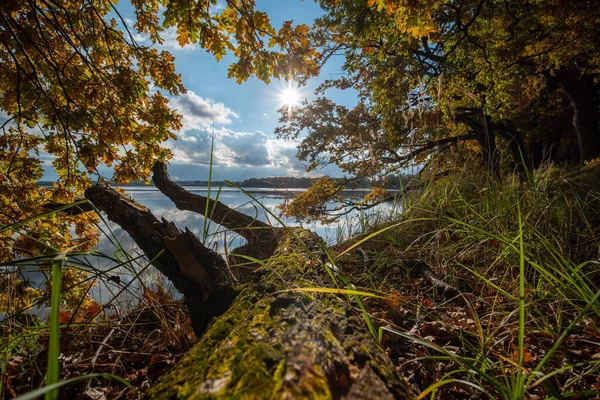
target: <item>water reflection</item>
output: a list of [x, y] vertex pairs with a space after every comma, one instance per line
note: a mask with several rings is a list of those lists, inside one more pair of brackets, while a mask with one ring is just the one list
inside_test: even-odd
[[[219, 192], [213, 188], [211, 198], [216, 199], [238, 211], [251, 216], [275, 226], [281, 226], [280, 221], [287, 226], [302, 226], [317, 233], [329, 244], [343, 240], [361, 231], [370, 222], [375, 218], [386, 218], [392, 213], [400, 212], [398, 205], [393, 203], [383, 204], [364, 213], [352, 212], [334, 223], [326, 225], [320, 222], [316, 222], [300, 224], [294, 219], [280, 216], [278, 206], [302, 189], [275, 190], [271, 189], [248, 189], [247, 191], [255, 200], [239, 189], [231, 188], [224, 188]], [[205, 221], [204, 217], [197, 213], [183, 210], [178, 210], [168, 198], [155, 188], [137, 187], [126, 187], [125, 191], [132, 199], [146, 207], [156, 216], [174, 222], [180, 230], [188, 228], [202, 239], [205, 225], [208, 229], [207, 246], [216, 248], [220, 253], [224, 253], [224, 245], [231, 249], [243, 244], [243, 239], [219, 226], [210, 220]], [[110, 224], [110, 228], [123, 243], [127, 247], [132, 245], [131, 240], [116, 224]], [[103, 236], [97, 248], [102, 252], [110, 252], [113, 245]], [[207, 196], [208, 190], [204, 187], [186, 187], [186, 189], [196, 194]], [[347, 197], [361, 197], [362, 192], [346, 193]]]
[[[90, 292], [93, 298], [102, 304], [109, 302], [116, 302], [121, 310], [130, 308], [142, 294], [144, 287], [158, 281], [162, 284], [166, 283], [140, 252], [130, 236], [114, 223], [109, 222], [102, 226], [102, 234], [96, 249], [99, 253], [86, 256], [69, 257], [69, 262], [92, 273]], [[181, 230], [189, 229], [204, 241], [206, 246], [222, 254], [229, 252], [244, 243], [244, 239], [196, 213], [177, 209], [169, 199], [155, 188], [137, 187], [124, 187], [126, 194], [138, 203], [146, 207], [157, 217], [172, 221]], [[291, 218], [280, 217], [278, 206], [302, 189], [280, 191], [269, 189], [248, 189], [254, 200], [239, 189], [225, 188], [219, 192], [213, 189], [210, 196], [239, 211], [275, 226], [280, 226], [278, 219], [287, 226], [301, 226], [298, 222]], [[355, 211], [348, 214], [335, 223], [327, 225], [317, 222], [302, 225], [318, 234], [330, 245], [350, 237], [364, 230], [366, 225], [380, 220], [400, 211], [399, 205], [388, 203], [374, 208], [363, 214]], [[35, 286], [44, 285], [45, 276], [41, 272], [27, 271], [28, 279], [35, 281]], [[205, 196], [209, 193], [206, 187], [186, 187], [190, 192]], [[43, 307], [36, 309], [38, 315], [46, 313], [47, 309]], [[357, 197], [364, 193], [354, 192], [345, 195]]]

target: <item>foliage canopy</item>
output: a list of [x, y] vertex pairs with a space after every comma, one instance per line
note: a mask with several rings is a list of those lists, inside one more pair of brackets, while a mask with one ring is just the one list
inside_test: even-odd
[[[321, 62], [338, 55], [344, 58], [342, 77], [328, 81], [317, 90], [318, 98], [303, 104], [291, 114], [282, 114], [277, 132], [284, 138], [303, 138], [298, 157], [310, 162], [309, 170], [333, 163], [350, 175], [382, 178], [411, 164], [421, 165], [431, 175], [480, 160], [490, 174], [499, 175], [501, 168], [522, 170], [526, 167], [535, 167], [546, 161], [570, 162], [576, 160], [590, 160], [600, 156], [600, 132], [598, 128], [598, 95], [600, 64], [600, 14], [594, 2], [579, 0], [567, 3], [562, 1], [448, 0], [407, 1], [371, 0], [319, 0], [325, 15], [315, 21], [311, 34], [323, 55]], [[359, 103], [352, 108], [336, 104], [324, 95], [329, 88], [356, 91]]]
[[[131, 1], [136, 17], [135, 26], [130, 28], [112, 1], [10, 0], [0, 4], [0, 110], [2, 114], [0, 144], [3, 156], [0, 162], [0, 224], [5, 225], [42, 212], [45, 203], [69, 203], [82, 196], [83, 190], [90, 185], [90, 174], [100, 176], [98, 168], [103, 165], [114, 168], [114, 181], [146, 180], [155, 161], [168, 159], [171, 153], [160, 144], [176, 137], [176, 132], [181, 126], [180, 115], [169, 107], [169, 98], [185, 92], [180, 76], [175, 72], [174, 56], [157, 48], [162, 42], [160, 33], [169, 28], [176, 29], [178, 42], [182, 45], [196, 43], [220, 60], [227, 52], [234, 53], [236, 60], [229, 68], [229, 76], [241, 82], [253, 75], [268, 83], [272, 78], [315, 75], [317, 68], [315, 60], [318, 54], [310, 43], [307, 26], [285, 22], [280, 29], [273, 28], [266, 13], [256, 10], [254, 0], [228, 0], [223, 8], [216, 8], [217, 0], [181, 1]], [[15, 243], [12, 232], [6, 231], [0, 239], [0, 259], [12, 259], [15, 251], [36, 253], [50, 246], [62, 249], [76, 245], [90, 247], [94, 236], [90, 223], [79, 217], [66, 217], [26, 225]], [[42, 176], [44, 162], [52, 165], [58, 175], [58, 181], [53, 188], [38, 187], [36, 183]], [[136, 42], [134, 32], [147, 35], [152, 45], [146, 46]], [[69, 228], [70, 222], [77, 222], [78, 239], [73, 242]]]

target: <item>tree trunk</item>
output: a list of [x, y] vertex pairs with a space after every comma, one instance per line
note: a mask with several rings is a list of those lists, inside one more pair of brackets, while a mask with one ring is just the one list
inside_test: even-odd
[[[482, 119], [479, 113], [475, 114], [473, 111], [480, 111], [482, 110], [474, 109], [456, 115], [457, 120], [467, 125], [475, 135], [476, 139], [479, 143], [482, 149], [482, 155], [484, 166], [491, 176], [496, 177], [500, 176], [500, 163], [499, 154], [496, 145], [496, 138], [490, 116], [484, 115]], [[482, 122], [476, 121], [478, 119], [482, 120]]]
[[561, 69], [554, 72], [558, 81], [570, 100], [573, 110], [573, 125], [577, 135], [580, 152], [580, 157], [581, 161], [588, 161], [600, 157], [600, 130], [594, 104], [595, 91], [594, 86], [594, 79], [596, 75], [590, 74], [584, 74], [577, 76], [577, 73], [565, 69]]
[[213, 317], [224, 313], [235, 297], [234, 280], [224, 260], [217, 254], [206, 248], [190, 230], [182, 232], [171, 222], [158, 220], [151, 212], [127, 199], [105, 183], [99, 183], [85, 191], [85, 195], [97, 208], [106, 213], [109, 219], [122, 227], [131, 236], [155, 267], [172, 282], [177, 290], [182, 293], [189, 311], [193, 329], [197, 335], [201, 334]]
[[[387, 355], [367, 329], [364, 320], [354, 313], [347, 297], [293, 291], [297, 288], [331, 287], [335, 285], [322, 262], [324, 244], [316, 234], [300, 228], [294, 229], [262, 230], [275, 233], [272, 255], [257, 273], [258, 279], [237, 288], [222, 258], [207, 248], [188, 230], [183, 234], [171, 222], [160, 221], [148, 211], [121, 196], [107, 185], [101, 183], [86, 191], [86, 197], [130, 234], [159, 270], [169, 278], [185, 297], [199, 341], [185, 357], [146, 394], [153, 399], [183, 398], [245, 398], [302, 399], [306, 398], [357, 399], [406, 399], [414, 398]], [[230, 210], [224, 214], [218, 214], [231, 222], [233, 217], [246, 224], [247, 220], [238, 215], [225, 216], [238, 211]], [[185, 191], [167, 179], [171, 191], [185, 197]], [[163, 172], [167, 171], [160, 165], [155, 170], [155, 178]], [[231, 225], [230, 229], [241, 229], [248, 226], [239, 227]]]
[[483, 126], [481, 132], [481, 136], [479, 140], [483, 150], [483, 156], [486, 167], [492, 176], [497, 177], [500, 175], [500, 159], [496, 144], [495, 132], [492, 124], [491, 119], [488, 115], [483, 115]]
[[365, 322], [351, 310], [347, 299], [338, 296], [293, 292], [293, 288], [333, 286], [331, 279], [325, 272], [325, 267], [319, 262], [320, 238], [306, 230], [298, 229], [285, 234], [273, 258], [267, 262], [266, 271], [260, 282], [247, 284], [226, 314], [216, 320], [200, 340], [184, 358], [147, 393], [150, 399], [198, 398], [283, 399], [329, 398], [334, 399], [406, 399], [413, 398], [403, 380], [399, 377], [387, 355], [366, 329]]
[[499, 132], [502, 137], [508, 141], [509, 146], [513, 160], [514, 165], [514, 169], [521, 178], [524, 177], [526, 170], [532, 171], [530, 157], [525, 146], [522, 135], [516, 130], [512, 121], [508, 120], [501, 124], [493, 124], [494, 129]]

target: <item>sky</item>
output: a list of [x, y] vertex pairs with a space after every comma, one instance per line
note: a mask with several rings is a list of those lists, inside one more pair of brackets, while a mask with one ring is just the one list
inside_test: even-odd
[[[277, 110], [282, 107], [281, 92], [287, 84], [282, 81], [275, 81], [268, 85], [254, 77], [241, 84], [227, 77], [228, 65], [235, 59], [229, 54], [219, 62], [210, 54], [194, 44], [181, 48], [176, 40], [176, 33], [171, 29], [163, 34], [165, 42], [156, 48], [167, 50], [176, 57], [175, 66], [188, 93], [170, 99], [171, 106], [183, 115], [183, 127], [178, 133], [178, 140], [165, 143], [174, 152], [169, 169], [171, 177], [177, 180], [208, 180], [210, 158], [211, 138], [214, 124], [215, 144], [213, 164], [213, 179], [238, 181], [253, 177], [292, 176], [306, 176], [305, 165], [295, 157], [298, 142], [278, 140], [273, 133], [278, 124], [279, 114]], [[256, 0], [256, 9], [267, 12], [276, 30], [284, 20], [293, 20], [293, 24], [310, 23], [322, 13], [319, 6], [311, 0]], [[310, 80], [306, 86], [299, 89], [301, 99], [314, 98], [313, 91], [320, 83], [341, 73], [340, 61], [335, 60], [326, 65], [319, 77]], [[342, 176], [341, 171], [332, 165], [321, 170], [315, 171], [311, 175]], [[130, 4], [124, 1], [119, 3], [120, 13], [131, 22], [134, 17]], [[335, 100], [348, 105], [353, 102], [352, 94], [331, 93]], [[53, 171], [47, 170], [44, 179], [56, 179]], [[138, 35], [137, 40], [143, 44], [151, 44], [146, 38]]]
[[[282, 176], [343, 176], [343, 172], [334, 165], [306, 173], [306, 164], [295, 158], [299, 141], [285, 141], [276, 137], [274, 130], [278, 126], [279, 110], [284, 105], [281, 94], [289, 84], [284, 81], [273, 80], [269, 85], [253, 77], [240, 84], [227, 77], [228, 67], [236, 59], [229, 53], [218, 63], [215, 58], [197, 45], [181, 46], [177, 43], [175, 29], [171, 28], [163, 33], [164, 44], [153, 46], [160, 50], [168, 50], [175, 58], [176, 71], [181, 74], [183, 84], [187, 92], [178, 96], [170, 96], [170, 105], [182, 115], [183, 128], [177, 132], [177, 140], [169, 140], [162, 145], [171, 149], [174, 157], [170, 160], [169, 173], [174, 180], [205, 180], [209, 179], [211, 144], [213, 133], [215, 138], [213, 156], [212, 180], [240, 181], [250, 178], [260, 178]], [[294, 24], [311, 24], [314, 19], [322, 14], [320, 7], [312, 0], [256, 0], [256, 9], [267, 13], [274, 28], [279, 29], [284, 21], [292, 20]], [[310, 79], [305, 86], [298, 88], [299, 100], [315, 98], [314, 91], [324, 80], [339, 77], [342, 72], [342, 57], [332, 57], [322, 69], [319, 77]], [[356, 92], [329, 89], [327, 95], [340, 104], [353, 107], [356, 103]], [[56, 181], [57, 176], [51, 164], [54, 157], [41, 150], [39, 156], [44, 168], [43, 181]], [[133, 26], [135, 15], [129, 1], [122, 1], [117, 4], [119, 12], [129, 26]], [[98, 169], [104, 178], [112, 177], [112, 169], [100, 165]], [[149, 39], [139, 34], [134, 34], [136, 41], [143, 45], [152, 45]], [[0, 110], [0, 123], [8, 117]]]

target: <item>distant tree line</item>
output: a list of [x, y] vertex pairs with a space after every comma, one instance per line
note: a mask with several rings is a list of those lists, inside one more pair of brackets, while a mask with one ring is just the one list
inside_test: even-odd
[[[247, 179], [239, 183], [240, 187], [257, 188], [310, 188], [315, 182], [322, 178], [298, 177], [270, 177], [268, 178], [253, 178]], [[370, 188], [374, 186], [381, 185], [381, 180], [368, 178], [363, 178], [355, 180], [344, 177], [340, 178], [328, 178], [341, 186], [346, 185], [346, 189], [363, 188]], [[404, 186], [411, 180], [412, 176], [408, 174], [400, 174], [387, 176], [384, 183], [387, 188], [396, 188]], [[353, 182], [348, 185], [345, 184], [349, 181]]]
[[[269, 177], [267, 178], [251, 178], [241, 181], [235, 181], [234, 184], [243, 188], [271, 188], [275, 189], [280, 188], [308, 188], [314, 184], [319, 178], [305, 177]], [[365, 178], [355, 180], [344, 177], [340, 178], [328, 178], [340, 185], [344, 185], [349, 181], [353, 181], [346, 189], [369, 188], [380, 185], [382, 180]], [[413, 179], [413, 175], [409, 174], [398, 174], [386, 176], [384, 186], [390, 189], [399, 189], [404, 187]], [[205, 187], [209, 185], [209, 181], [203, 180], [181, 180], [176, 182], [182, 186], [186, 186]], [[131, 181], [121, 186], [141, 187], [154, 186], [153, 182], [137, 181]], [[51, 187], [56, 183], [52, 181], [38, 181], [38, 186]], [[228, 186], [224, 181], [214, 181], [210, 182], [211, 187]], [[118, 184], [115, 182], [109, 182], [113, 184]]]

